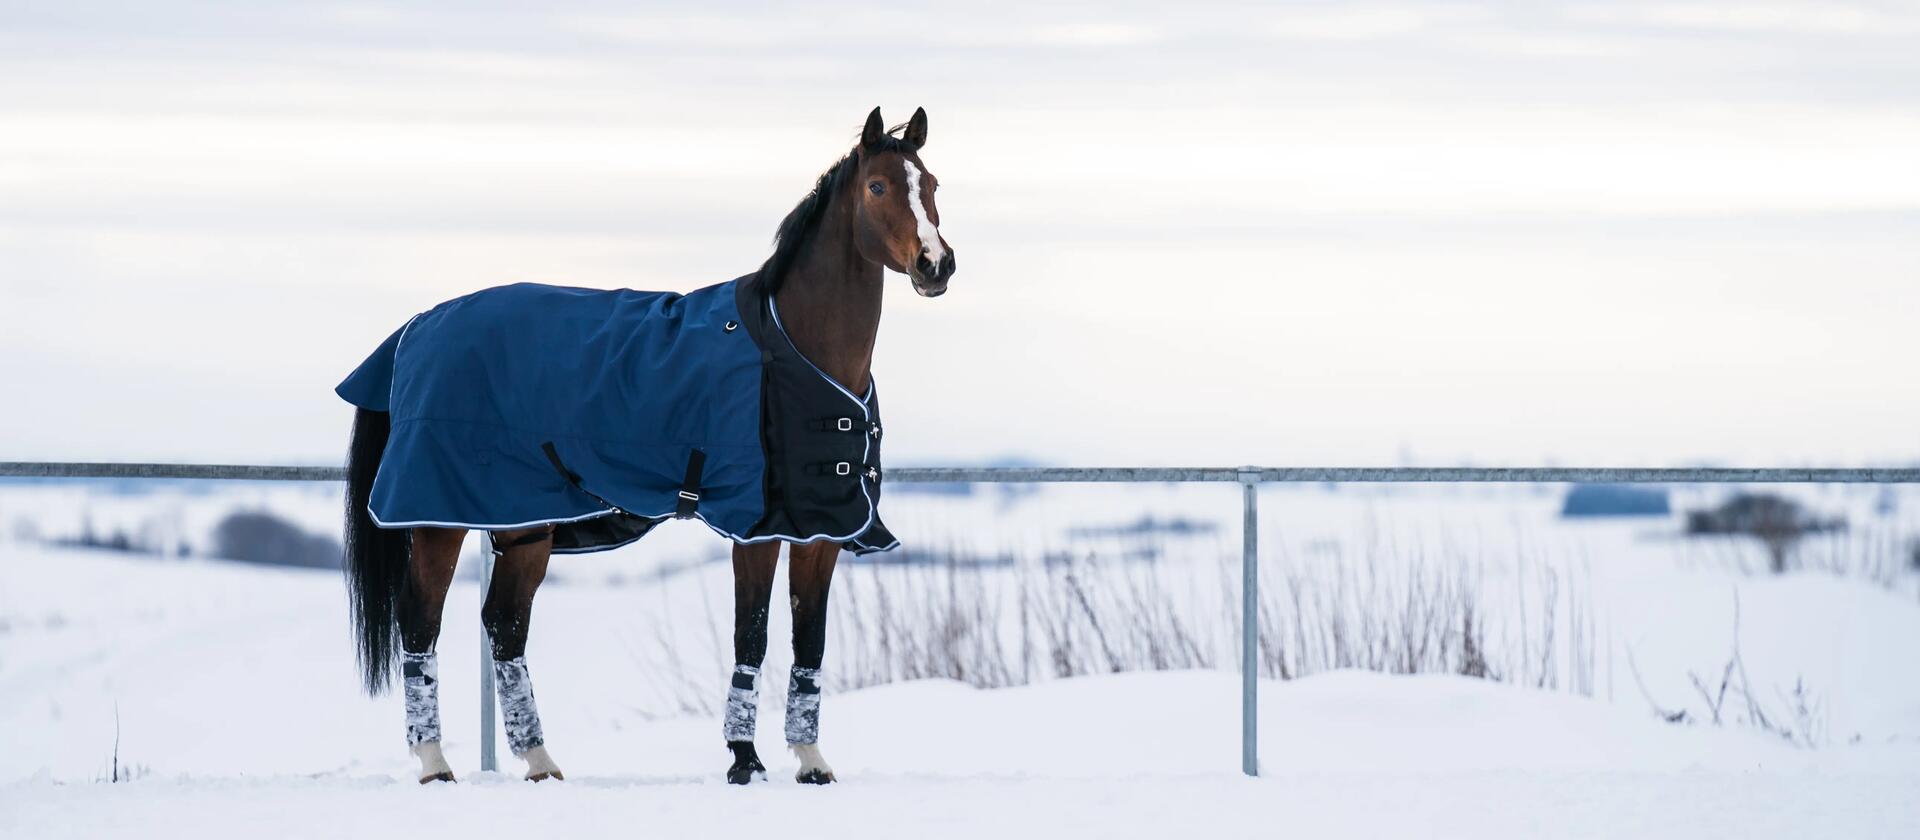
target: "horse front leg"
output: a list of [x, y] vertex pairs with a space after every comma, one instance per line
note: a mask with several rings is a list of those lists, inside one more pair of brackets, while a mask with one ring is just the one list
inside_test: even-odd
[[823, 758], [818, 745], [821, 677], [826, 637], [828, 599], [831, 579], [841, 545], [832, 542], [821, 541], [795, 546], [790, 553], [789, 576], [793, 626], [794, 663], [787, 694], [785, 734], [790, 749], [801, 762], [795, 781], [808, 784], [829, 784], [836, 781], [833, 771]]
[[527, 763], [527, 780], [564, 779], [564, 775], [547, 752], [525, 658], [525, 651], [533, 598], [547, 570], [552, 544], [552, 527], [493, 534], [497, 560], [481, 616], [491, 641], [496, 686], [510, 750]]
[[438, 691], [438, 673], [435, 647], [440, 630], [445, 598], [455, 573], [458, 557], [466, 530], [423, 528], [411, 532], [411, 559], [397, 610], [402, 646], [402, 679], [406, 717], [406, 731], [409, 748], [420, 763], [418, 779], [421, 783], [455, 780], [442, 749]]
[[764, 778], [766, 772], [754, 746], [758, 704], [758, 680], [767, 645], [768, 608], [781, 543], [770, 542], [749, 545], [735, 544], [732, 553], [735, 585], [734, 646], [735, 664], [730, 678], [722, 734], [734, 758], [726, 776], [729, 783], [745, 785], [757, 777]]

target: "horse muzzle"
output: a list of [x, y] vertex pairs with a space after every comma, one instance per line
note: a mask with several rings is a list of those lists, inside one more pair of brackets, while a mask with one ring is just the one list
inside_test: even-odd
[[924, 254], [915, 261], [910, 276], [915, 291], [921, 296], [931, 298], [939, 297], [946, 292], [948, 283], [955, 271], [957, 263], [953, 252], [950, 250], [945, 253], [937, 264], [927, 258]]

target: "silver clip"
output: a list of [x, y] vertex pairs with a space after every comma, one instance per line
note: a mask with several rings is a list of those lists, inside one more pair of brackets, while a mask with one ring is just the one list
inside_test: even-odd
[[843, 417], [837, 419], [837, 426], [838, 430], [844, 432], [853, 430], [853, 421], [849, 418]]
[[846, 476], [851, 474], [851, 463], [843, 461], [836, 463], [835, 468], [836, 474], [840, 476]]

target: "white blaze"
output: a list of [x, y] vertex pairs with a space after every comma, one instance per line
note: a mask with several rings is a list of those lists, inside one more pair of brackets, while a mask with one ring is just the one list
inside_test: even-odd
[[937, 266], [945, 256], [944, 249], [937, 228], [930, 219], [922, 199], [921, 188], [922, 174], [912, 161], [903, 158], [908, 192], [908, 204], [916, 219], [918, 236], [928, 260]]

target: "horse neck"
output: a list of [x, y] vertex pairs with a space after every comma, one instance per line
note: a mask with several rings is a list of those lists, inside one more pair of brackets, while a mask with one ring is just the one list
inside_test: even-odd
[[783, 327], [797, 349], [825, 373], [856, 394], [864, 394], [869, 385], [871, 364], [881, 314], [883, 267], [860, 256], [854, 245], [850, 214], [830, 211], [780, 281], [775, 297]]

